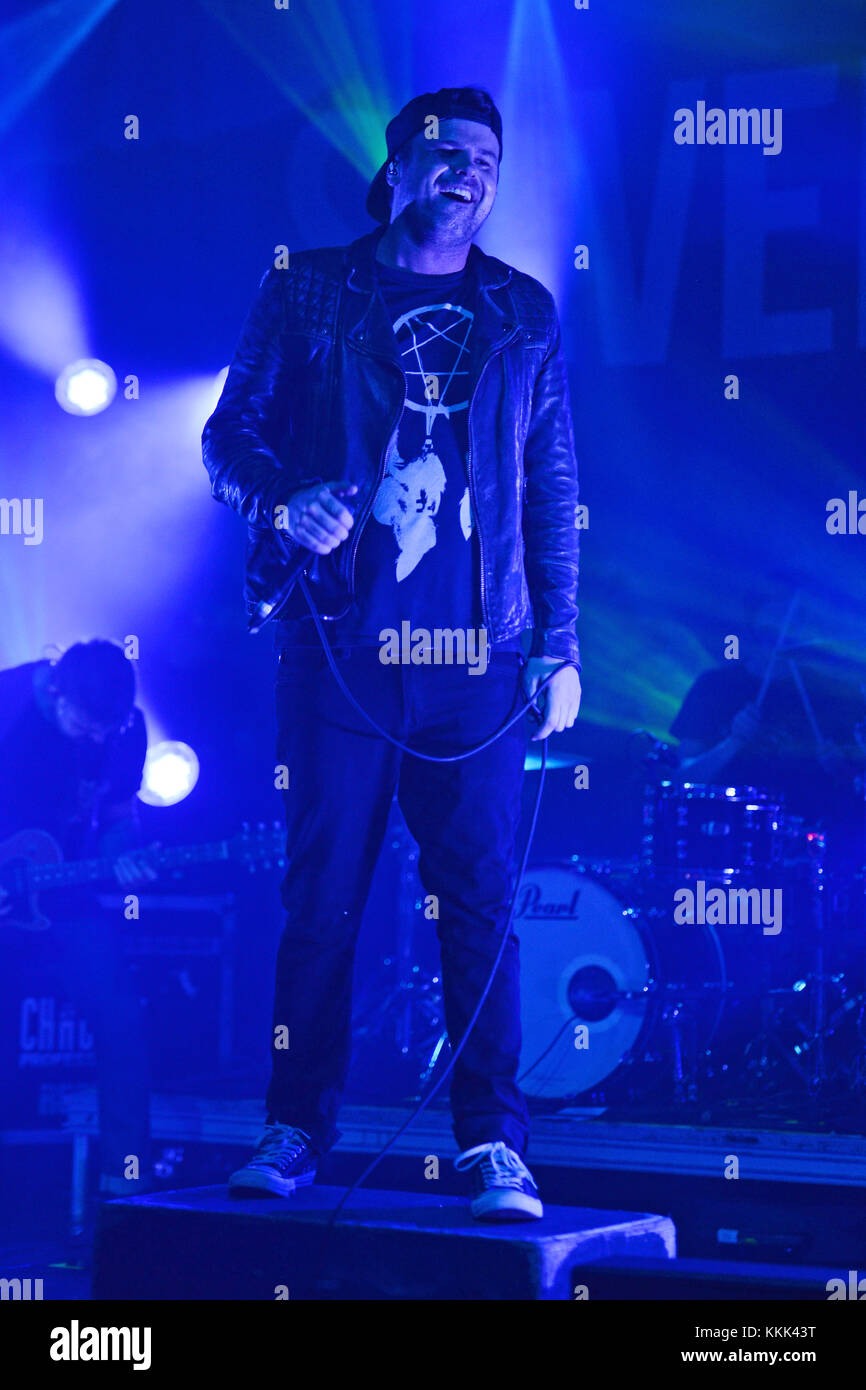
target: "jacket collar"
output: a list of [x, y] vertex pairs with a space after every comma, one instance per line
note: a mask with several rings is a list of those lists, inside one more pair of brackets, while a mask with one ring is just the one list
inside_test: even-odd
[[[382, 296], [377, 291], [375, 268], [376, 248], [386, 228], [380, 227], [345, 247], [345, 287], [363, 296], [357, 301], [358, 313], [351, 315], [351, 326], [347, 325], [347, 336], [353, 346], [389, 357], [400, 367], [395, 340]], [[474, 323], [471, 375], [476, 379], [486, 361], [515, 331], [517, 318], [508, 286], [513, 272], [508, 265], [484, 253], [473, 243], [470, 247], [466, 265], [473, 277], [476, 294], [476, 318]], [[505, 289], [505, 309], [490, 296], [490, 290]]]
[[[375, 274], [375, 260], [377, 247], [386, 229], [382, 226], [356, 240], [345, 248], [346, 282], [349, 288], [365, 293], [373, 293], [376, 287]], [[476, 244], [472, 242], [467, 259], [467, 267], [474, 274], [478, 287], [485, 291], [505, 287], [511, 279], [511, 267], [493, 257], [487, 256]]]

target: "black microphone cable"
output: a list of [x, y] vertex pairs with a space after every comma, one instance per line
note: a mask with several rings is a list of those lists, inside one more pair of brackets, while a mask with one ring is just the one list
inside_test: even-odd
[[[535, 834], [545, 781], [547, 762], [547, 745], [545, 739], [542, 743], [540, 775], [528, 833], [497, 954], [478, 1002], [460, 1041], [452, 1049], [452, 1055], [448, 1065], [408, 1117], [393, 1134], [360, 1175], [347, 1189], [331, 1214], [327, 1223], [313, 1284], [319, 1283], [328, 1242], [339, 1214], [351, 1196], [375, 1170], [396, 1141], [430, 1104], [452, 1072], [469, 1038], [491, 989], [504, 952], [513, 923], [519, 892]], [[306, 580], [305, 572], [309, 557], [303, 567], [294, 575], [308, 606], [329, 666], [342, 692], [362, 718], [382, 737], [405, 753], [431, 762], [448, 763], [460, 761], [488, 748], [531, 709], [541, 721], [543, 716], [537, 705], [538, 698], [559, 670], [574, 663], [566, 660], [557, 666], [540, 682], [533, 695], [491, 735], [480, 743], [460, 753], [449, 755], [433, 755], [407, 745], [382, 728], [363, 707], [348, 688], [336, 663], [321, 618]], [[260, 605], [261, 620], [255, 630], [282, 607], [286, 592], [285, 587], [280, 593], [280, 601], [267, 611]], [[285, 538], [279, 535], [286, 550]]]

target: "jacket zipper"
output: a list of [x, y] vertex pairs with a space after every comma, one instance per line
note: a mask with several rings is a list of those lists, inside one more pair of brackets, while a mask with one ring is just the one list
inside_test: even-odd
[[[384, 474], [388, 453], [399, 429], [399, 424], [404, 411], [407, 394], [407, 385], [405, 375], [401, 369], [402, 395], [399, 407], [394, 417], [387, 442], [381, 453], [376, 478], [367, 503], [353, 532], [348, 565], [349, 593], [349, 603], [341, 617], [348, 611], [354, 598], [355, 565], [358, 547], [362, 533], [374, 504], [376, 495]], [[366, 354], [394, 367], [399, 370], [391, 357], [369, 351], [366, 347], [362, 349]]]
[[[469, 443], [467, 454], [467, 472], [473, 515], [479, 543], [479, 562], [481, 585], [481, 608], [484, 625], [490, 635], [490, 627], [486, 597], [484, 553], [480, 515], [477, 505], [472, 468], [472, 408], [484, 374], [493, 358], [507, 346], [520, 330], [516, 324], [511, 334], [492, 350], [482, 365], [469, 402], [467, 420]], [[491, 636], [490, 641], [496, 640]]]

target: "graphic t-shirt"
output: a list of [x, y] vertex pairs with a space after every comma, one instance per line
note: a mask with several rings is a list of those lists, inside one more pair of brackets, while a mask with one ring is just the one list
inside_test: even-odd
[[[471, 278], [465, 270], [451, 275], [423, 275], [376, 263], [379, 286], [390, 317], [407, 385], [405, 406], [386, 460], [385, 471], [358, 546], [355, 574], [355, 602], [348, 615], [334, 624], [334, 645], [380, 645], [380, 633], [409, 622], [412, 629], [480, 629], [483, 625], [480, 596], [480, 558], [467, 471], [470, 364], [474, 310]], [[519, 650], [519, 640], [513, 639], [496, 647]]]

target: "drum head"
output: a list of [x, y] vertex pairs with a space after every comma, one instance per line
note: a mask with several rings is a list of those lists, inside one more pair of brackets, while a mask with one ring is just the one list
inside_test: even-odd
[[640, 1037], [649, 1008], [650, 963], [642, 935], [626, 904], [605, 886], [572, 864], [539, 866], [526, 872], [518, 896], [514, 926], [520, 941], [522, 1048], [519, 1083], [527, 1096], [565, 1099], [591, 1089], [614, 1072]]

